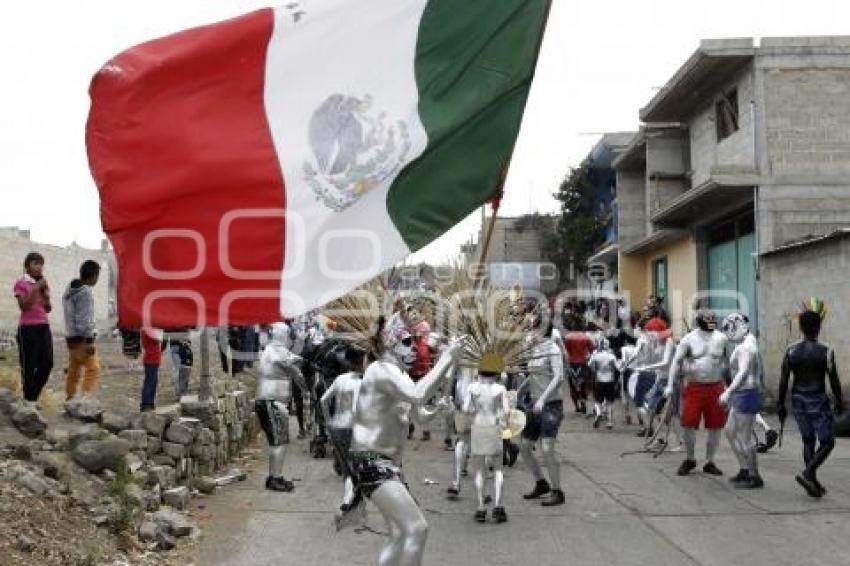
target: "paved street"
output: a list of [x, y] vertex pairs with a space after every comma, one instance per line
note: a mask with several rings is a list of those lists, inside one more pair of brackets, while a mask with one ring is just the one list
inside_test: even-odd
[[[801, 459], [797, 431], [787, 430], [783, 448], [762, 458], [762, 469], [767, 488], [749, 492], [730, 489], [727, 478], [738, 470], [724, 438], [718, 463], [727, 475], [719, 479], [699, 473], [682, 479], [674, 474], [682, 455], [666, 454], [657, 460], [646, 454], [620, 456], [623, 451], [639, 448], [633, 427], [593, 432], [586, 420], [570, 415], [560, 437], [566, 505], [552, 510], [522, 501], [521, 494], [531, 486], [530, 474], [522, 463], [508, 471], [506, 505], [509, 523], [480, 525], [474, 522], [471, 479], [464, 486], [463, 500], [454, 503], [443, 496], [450, 477], [450, 453], [443, 451], [440, 432], [429, 442], [411, 441], [405, 463], [412, 490], [425, 509], [431, 528], [425, 562], [428, 566], [477, 565], [561, 566], [567, 564], [662, 566], [700, 565], [845, 566], [850, 560], [850, 442], [842, 440], [820, 476], [830, 492], [820, 501], [809, 500], [793, 480]], [[295, 494], [274, 494], [263, 489], [265, 461], [259, 460], [245, 483], [224, 488], [218, 495], [204, 501], [207, 520], [198, 563], [228, 565], [372, 565], [382, 542], [381, 536], [367, 531], [334, 533], [330, 523], [341, 489], [328, 460], [310, 460], [304, 440], [294, 442], [287, 471], [298, 480]], [[370, 508], [370, 527], [376, 531], [385, 529], [376, 509]], [[704, 435], [700, 434], [698, 456], [703, 454]], [[440, 485], [425, 485], [424, 478], [435, 479]]]

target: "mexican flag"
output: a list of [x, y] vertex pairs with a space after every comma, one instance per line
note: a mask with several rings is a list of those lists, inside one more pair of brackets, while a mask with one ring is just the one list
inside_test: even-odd
[[382, 272], [444, 233], [494, 194], [514, 145], [531, 83], [550, 0], [294, 0], [281, 7], [257, 11], [232, 20], [185, 31], [128, 49], [111, 60], [93, 77], [86, 139], [90, 167], [100, 194], [102, 223], [117, 256], [119, 317], [122, 325], [180, 326], [258, 323], [277, 320], [319, 307]]

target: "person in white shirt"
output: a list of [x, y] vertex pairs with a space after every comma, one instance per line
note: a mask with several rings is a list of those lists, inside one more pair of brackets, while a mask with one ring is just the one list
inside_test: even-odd
[[608, 340], [604, 337], [597, 340], [595, 350], [588, 362], [588, 366], [594, 378], [594, 417], [593, 426], [597, 429], [604, 416], [607, 429], [613, 428], [612, 408], [617, 398], [616, 385], [617, 360], [609, 346]]

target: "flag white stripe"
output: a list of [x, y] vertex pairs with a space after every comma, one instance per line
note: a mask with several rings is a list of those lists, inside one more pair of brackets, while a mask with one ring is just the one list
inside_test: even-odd
[[[427, 0], [324, 0], [320, 2], [301, 1], [295, 8], [276, 7], [274, 30], [269, 45], [266, 64], [265, 107], [285, 185], [287, 216], [297, 215], [302, 221], [286, 221], [286, 254], [281, 279], [281, 313], [290, 316], [321, 305], [396, 263], [410, 251], [388, 215], [386, 202], [389, 189], [400, 170], [424, 151], [428, 139], [417, 112], [418, 94], [413, 68], [419, 25]], [[328, 156], [326, 163], [343, 162], [360, 140], [357, 164], [363, 166], [363, 172], [340, 173], [334, 176], [341, 186], [351, 187], [346, 181], [364, 179], [374, 184], [357, 202], [341, 211], [334, 211], [316, 196], [315, 186], [327, 187], [328, 176], [321, 174], [311, 181], [308, 169], [321, 170], [315, 146]], [[315, 111], [333, 95], [341, 95], [349, 106], [359, 99], [355, 117], [357, 124], [328, 121], [339, 129], [313, 129], [314, 138], [324, 142], [311, 146], [311, 120]], [[344, 147], [340, 136], [348, 136]]]

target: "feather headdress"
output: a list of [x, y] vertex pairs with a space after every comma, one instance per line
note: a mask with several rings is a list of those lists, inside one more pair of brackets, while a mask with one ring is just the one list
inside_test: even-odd
[[439, 286], [445, 301], [446, 310], [438, 320], [445, 334], [463, 337], [462, 347], [457, 363], [462, 367], [474, 368], [481, 372], [495, 373], [520, 371], [535, 355], [535, 349], [541, 338], [531, 330], [528, 319], [524, 316], [518, 316], [509, 292], [484, 286], [478, 287], [468, 270], [456, 265], [451, 277]]
[[825, 319], [828, 313], [825, 303], [820, 298], [812, 296], [801, 303], [801, 308], [798, 315], [808, 311], [818, 314], [821, 320]]
[[381, 279], [375, 279], [327, 304], [323, 309], [322, 314], [333, 321], [335, 335], [351, 342], [366, 351], [374, 357], [379, 357], [383, 351], [383, 345], [382, 334], [387, 330], [388, 325], [391, 294], [381, 283]]

